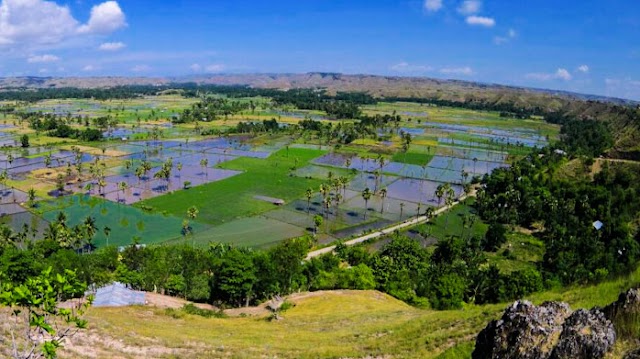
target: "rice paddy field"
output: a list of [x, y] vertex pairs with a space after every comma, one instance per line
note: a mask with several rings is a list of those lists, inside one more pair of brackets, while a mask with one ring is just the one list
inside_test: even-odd
[[[112, 116], [118, 124], [104, 132], [105, 141], [88, 143], [52, 137], [31, 130], [27, 124], [9, 114], [0, 114], [0, 171], [7, 171], [0, 189], [0, 221], [16, 230], [31, 226], [34, 239], [42, 235], [48, 224], [64, 211], [70, 225], [78, 224], [88, 216], [94, 217], [99, 230], [94, 245], [126, 245], [135, 240], [145, 244], [168, 243], [187, 240], [199, 246], [220, 242], [265, 249], [287, 238], [313, 234], [320, 245], [355, 236], [405, 220], [430, 207], [443, 206], [443, 199], [436, 196], [437, 186], [449, 184], [457, 197], [463, 194], [463, 186], [527, 153], [532, 147], [543, 146], [557, 138], [560, 129], [539, 119], [524, 120], [500, 117], [498, 113], [406, 103], [381, 103], [362, 107], [367, 115], [399, 114], [403, 120], [395, 127], [381, 129], [376, 138], [362, 138], [338, 147], [328, 146], [312, 134], [283, 131], [277, 133], [219, 137], [198, 135], [193, 124], [172, 124], [171, 119], [198, 101], [173, 94], [143, 97], [130, 100], [49, 100], [23, 105], [22, 111], [86, 117]], [[242, 122], [275, 119], [286, 127], [307, 118], [328, 123], [339, 123], [325, 113], [273, 106], [267, 98], [240, 99], [258, 104], [256, 109], [235, 114], [216, 121], [200, 123], [202, 128], [224, 130]], [[170, 158], [171, 174], [166, 178], [155, 176]], [[411, 134], [412, 140], [406, 151], [402, 151], [401, 134]], [[30, 139], [30, 148], [20, 148], [19, 138], [26, 133]], [[150, 169], [141, 176], [134, 171], [144, 162], [150, 164]], [[103, 169], [103, 182], [90, 174], [96, 166]], [[196, 218], [187, 218], [187, 210], [194, 206], [199, 210]], [[35, 189], [35, 203], [30, 203], [27, 192]], [[374, 194], [365, 200], [362, 193], [367, 187]], [[183, 231], [184, 219], [189, 220], [190, 233]], [[314, 216], [322, 216], [322, 224], [316, 228]], [[329, 185], [328, 193], [319, 193], [322, 184]], [[103, 227], [112, 229], [109, 237], [104, 234]], [[340, 186], [334, 183], [339, 177], [345, 180]]]

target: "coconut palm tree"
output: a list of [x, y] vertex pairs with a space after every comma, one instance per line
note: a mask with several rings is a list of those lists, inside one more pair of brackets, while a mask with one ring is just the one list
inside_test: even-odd
[[368, 187], [362, 192], [362, 197], [365, 202], [364, 217], [365, 221], [366, 220], [366, 216], [368, 209], [368, 202], [370, 199], [372, 195], [372, 193]]
[[384, 207], [385, 199], [387, 196], [387, 190], [388, 189], [384, 188], [380, 190], [381, 204], [380, 214], [384, 213]]
[[177, 167], [179, 174], [180, 179], [181, 177], [181, 171], [183, 167], [183, 164], [180, 162], [178, 162], [176, 166], [176, 169]]
[[28, 199], [27, 203], [29, 207], [33, 207], [35, 206], [36, 192], [34, 188], [30, 188], [27, 192]]
[[438, 199], [438, 208], [439, 206], [440, 208], [442, 199], [445, 193], [445, 185], [441, 185], [443, 184], [439, 185], [438, 185], [436, 189], [435, 194]]
[[[128, 188], [128, 184], [124, 181], [122, 181], [118, 183], [118, 188], [124, 197], [125, 192]], [[118, 194], [118, 203], [120, 203], [120, 199]]]
[[346, 197], [346, 190], [348, 182], [348, 181], [347, 177], [343, 176], [342, 176], [338, 178], [340, 179], [339, 180], [343, 190], [343, 197]]
[[310, 188], [309, 187], [306, 191], [307, 205], [307, 213], [310, 214], [310, 202], [313, 195], [313, 190]]
[[107, 185], [105, 180], [103, 179], [105, 178], [100, 178], [98, 181], [99, 194], [102, 195], [103, 195], [103, 190], [106, 186]]
[[205, 173], [206, 178], [208, 179], [208, 173], [207, 169], [208, 165], [208, 159], [206, 158], [204, 158], [200, 160], [200, 165]]
[[400, 206], [400, 220], [402, 220], [403, 216], [404, 206], [405, 208], [405, 203], [403, 202], [401, 202], [399, 206]]
[[109, 241], [111, 232], [111, 228], [107, 226], [106, 225], [103, 229], [103, 232], [106, 238], [106, 246], [109, 246]]

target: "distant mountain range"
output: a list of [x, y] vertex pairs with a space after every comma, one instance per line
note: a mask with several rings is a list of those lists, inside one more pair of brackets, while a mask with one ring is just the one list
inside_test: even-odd
[[395, 77], [371, 75], [348, 75], [337, 73], [328, 73], [314, 72], [302, 74], [218, 74], [175, 77], [20, 77], [0, 78], [0, 89], [41, 88], [64, 87], [95, 88], [134, 85], [162, 85], [191, 82], [202, 84], [233, 85], [246, 85], [254, 87], [287, 89], [292, 88], [326, 88], [330, 91], [359, 91], [368, 92], [375, 96], [384, 97], [440, 97], [445, 94], [462, 94], [483, 92], [493, 94], [508, 94], [548, 96], [577, 100], [609, 102], [620, 105], [638, 105], [640, 102], [630, 100], [555, 90], [528, 88], [455, 80], [445, 80], [420, 77]]

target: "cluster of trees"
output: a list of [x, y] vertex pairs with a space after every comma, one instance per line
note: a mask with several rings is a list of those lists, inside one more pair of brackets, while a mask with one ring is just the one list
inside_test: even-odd
[[[31, 128], [39, 132], [45, 132], [50, 136], [62, 138], [67, 138], [80, 139], [84, 141], [99, 141], [103, 139], [103, 133], [101, 130], [94, 128], [88, 128], [82, 129], [74, 128], [69, 125], [74, 120], [51, 114], [47, 114], [43, 115], [39, 114], [23, 114], [23, 119], [29, 122]], [[109, 123], [109, 118], [105, 117], [99, 118], [93, 120], [96, 125], [106, 128], [109, 127], [101, 123]]]
[[[541, 267], [546, 278], [566, 284], [598, 280], [631, 270], [640, 259], [639, 236], [630, 224], [636, 220], [640, 211], [640, 174], [634, 166], [622, 163], [603, 163], [601, 171], [593, 176], [572, 177], [562, 176], [557, 172], [571, 157], [583, 154], [598, 155], [612, 143], [603, 126], [589, 121], [570, 121], [565, 124], [563, 141], [557, 147], [567, 149], [568, 154], [553, 147], [538, 150], [507, 168], [501, 168], [484, 177], [477, 203], [480, 215], [488, 222], [542, 229], [538, 235], [545, 241], [546, 251]], [[578, 161], [588, 165], [594, 162], [588, 157]]]
[[[313, 241], [309, 238], [287, 240], [267, 251], [257, 251], [220, 244], [212, 245], [208, 248], [194, 248], [191, 244], [141, 247], [135, 242], [120, 252], [114, 247], [106, 247], [87, 253], [57, 237], [35, 242], [28, 241], [18, 246], [5, 242], [0, 249], [0, 272], [6, 274], [5, 281], [14, 285], [20, 285], [50, 266], [55, 273], [65, 274], [71, 269], [82, 283], [101, 285], [117, 280], [140, 290], [154, 291], [195, 301], [235, 307], [258, 303], [278, 295], [284, 295], [301, 290], [354, 289], [378, 289], [413, 304], [429, 305], [439, 309], [458, 308], [465, 302], [485, 303], [511, 299], [541, 288], [542, 282], [538, 272], [531, 270], [496, 276], [494, 267], [485, 267], [478, 239], [454, 237], [441, 241], [432, 254], [413, 240], [397, 235], [377, 253], [371, 254], [363, 247], [338, 247], [337, 254], [331, 254], [304, 261]], [[93, 237], [82, 224], [77, 231], [87, 238]]]
[[172, 119], [172, 122], [177, 123], [191, 123], [200, 121], [205, 122], [214, 121], [222, 117], [226, 118], [231, 115], [237, 114], [250, 108], [250, 103], [238, 101], [231, 101], [225, 98], [209, 97], [205, 97], [199, 102], [191, 106], [191, 109], [185, 109], [181, 115]]

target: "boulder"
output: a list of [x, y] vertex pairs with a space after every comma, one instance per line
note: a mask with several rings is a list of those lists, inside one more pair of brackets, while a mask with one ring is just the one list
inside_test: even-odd
[[486, 328], [481, 331], [476, 340], [476, 346], [472, 355], [473, 359], [497, 358], [504, 359], [562, 359], [566, 358], [577, 359], [585, 358], [594, 359], [602, 358], [615, 343], [616, 335], [614, 327], [601, 311], [595, 309], [590, 311], [580, 310], [572, 312], [567, 303], [549, 302], [536, 306], [527, 301], [518, 301], [506, 309], [502, 317], [489, 323]]
[[603, 358], [616, 341], [616, 334], [612, 323], [605, 316], [602, 312], [596, 309], [589, 311], [581, 309], [575, 312], [565, 320], [560, 338], [551, 355], [551, 359], [597, 358]]
[[553, 350], [556, 342], [563, 330], [562, 324], [572, 312], [567, 304], [551, 302], [545, 303], [540, 306], [536, 306], [527, 301], [518, 301], [506, 309], [501, 319], [492, 321], [477, 337], [475, 350], [472, 355], [472, 359], [493, 358], [499, 358], [506, 359], [511, 358], [534, 359], [548, 358]]

